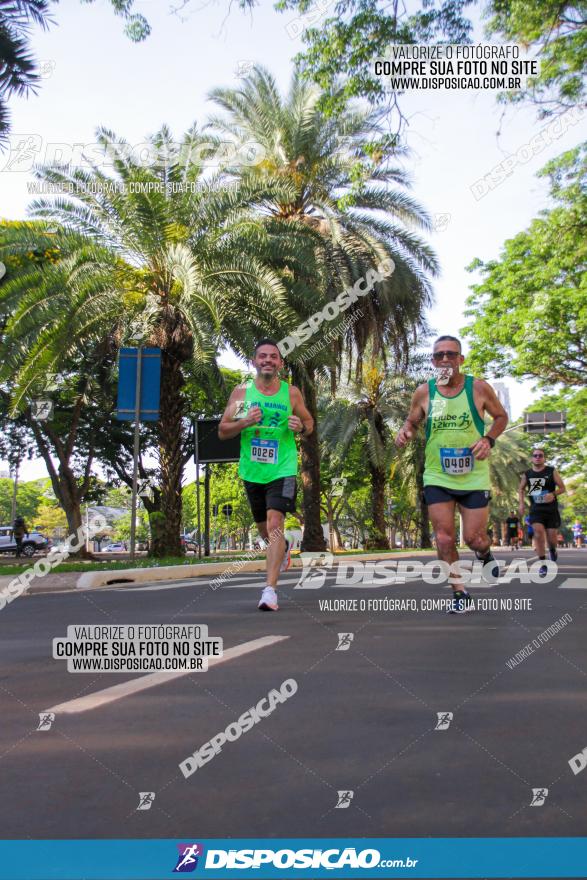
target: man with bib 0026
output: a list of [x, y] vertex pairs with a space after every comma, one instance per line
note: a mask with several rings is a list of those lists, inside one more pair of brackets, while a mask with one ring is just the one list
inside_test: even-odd
[[266, 565], [266, 582], [258, 606], [261, 611], [278, 611], [276, 590], [279, 572], [288, 569], [290, 558], [290, 546], [284, 535], [285, 514], [295, 512], [298, 454], [294, 434], [308, 435], [312, 433], [314, 424], [299, 389], [279, 379], [279, 372], [284, 366], [279, 348], [274, 340], [266, 338], [256, 344], [252, 362], [257, 374], [254, 378], [233, 390], [219, 426], [219, 439], [230, 439], [240, 434], [239, 475], [243, 481], [253, 516], [261, 536], [267, 544]]
[[[426, 440], [424, 481], [424, 496], [436, 538], [438, 557], [450, 566], [449, 582], [453, 590], [453, 601], [448, 613], [462, 613], [474, 607], [472, 599], [465, 589], [462, 573], [459, 569], [455, 527], [455, 511], [457, 504], [463, 519], [464, 541], [483, 563], [484, 576], [497, 580], [500, 571], [490, 549], [491, 545], [487, 529], [490, 495], [489, 456], [497, 438], [506, 428], [508, 417], [493, 388], [485, 381], [459, 372], [464, 360], [459, 339], [451, 336], [441, 336], [435, 341], [432, 356], [436, 376], [418, 387], [413, 396], [409, 414], [396, 439], [397, 446], [401, 448], [409, 442], [422, 422], [426, 421]], [[487, 432], [484, 420], [486, 413], [494, 419]]]

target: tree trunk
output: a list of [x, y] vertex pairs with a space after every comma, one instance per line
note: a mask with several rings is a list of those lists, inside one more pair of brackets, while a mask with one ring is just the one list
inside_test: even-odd
[[[59, 491], [55, 493], [66, 515], [68, 526], [69, 537], [79, 536], [80, 540], [82, 537], [82, 519], [81, 504], [77, 482], [75, 476], [71, 471], [60, 466], [58, 475], [59, 485]], [[72, 557], [86, 559], [93, 558], [86, 548], [86, 543], [84, 539], [79, 551], [70, 554]]]
[[182, 452], [183, 440], [182, 422], [183, 408], [181, 363], [179, 359], [163, 348], [161, 355], [161, 376], [159, 436], [159, 448], [161, 483], [161, 510], [162, 518], [153, 533], [152, 555], [159, 558], [166, 556], [179, 556], [183, 553], [180, 540], [182, 509], [181, 483], [183, 468]]
[[307, 407], [314, 420], [314, 430], [309, 436], [301, 438], [301, 472], [303, 492], [303, 509], [304, 529], [302, 541], [300, 547], [301, 551], [321, 551], [327, 549], [321, 524], [320, 511], [320, 454], [317, 421], [318, 417], [313, 368], [307, 368], [307, 378], [299, 373], [294, 366], [292, 370], [292, 376], [294, 383], [300, 387]]
[[385, 511], [385, 473], [382, 469], [370, 466], [371, 484], [371, 509], [373, 525], [368, 538], [367, 545], [367, 549], [389, 549], [389, 543], [386, 532]]

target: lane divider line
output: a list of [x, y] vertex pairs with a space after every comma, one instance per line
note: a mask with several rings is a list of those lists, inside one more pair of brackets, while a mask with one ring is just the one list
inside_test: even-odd
[[[191, 674], [198, 674], [193, 670], [177, 670], [173, 671], [157, 671], [101, 690], [78, 698], [55, 705], [44, 711], [58, 714], [75, 714], [98, 708], [120, 699], [182, 677]], [[222, 657], [212, 657], [208, 659], [208, 668], [221, 664], [288, 639], [290, 636], [275, 635], [263, 637], [234, 646], [225, 650]]]

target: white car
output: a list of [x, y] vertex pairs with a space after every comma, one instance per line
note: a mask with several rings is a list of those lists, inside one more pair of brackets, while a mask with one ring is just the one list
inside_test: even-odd
[[[49, 549], [51, 545], [51, 541], [35, 530], [32, 530], [23, 537], [22, 546], [22, 554], [27, 557], [32, 557], [36, 552], [45, 551]], [[0, 526], [0, 553], [16, 554], [16, 542], [12, 534], [12, 526]]]
[[106, 545], [102, 550], [102, 552], [114, 553], [117, 552], [126, 552], [126, 546], [121, 542], [117, 542]]

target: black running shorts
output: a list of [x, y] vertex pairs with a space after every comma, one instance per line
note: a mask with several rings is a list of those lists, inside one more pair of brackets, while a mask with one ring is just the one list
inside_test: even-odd
[[532, 525], [537, 524], [535, 523], [542, 524], [547, 529], [558, 529], [561, 524], [560, 514], [558, 509], [549, 511], [543, 510], [531, 511], [529, 515], [529, 520]]
[[460, 505], [468, 509], [478, 509], [486, 507], [489, 503], [491, 496], [489, 490], [458, 490], [445, 487], [429, 485], [424, 488], [424, 497], [425, 503], [429, 506], [437, 503], [455, 501]]
[[267, 510], [272, 509], [287, 513], [295, 512], [295, 507], [297, 488], [295, 475], [277, 479], [265, 484], [247, 481], [243, 481], [253, 516], [256, 523], [266, 522], [267, 518]]

